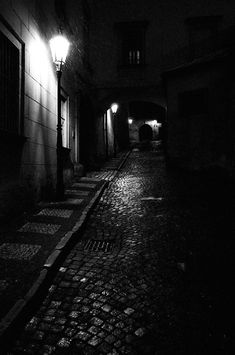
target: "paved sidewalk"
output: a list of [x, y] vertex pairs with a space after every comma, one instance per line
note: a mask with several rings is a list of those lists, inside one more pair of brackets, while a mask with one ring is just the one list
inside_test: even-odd
[[[157, 152], [140, 151], [131, 153], [125, 165], [108, 186], [90, 216], [82, 236], [68, 254], [52, 281], [48, 291], [42, 302], [38, 302], [38, 307], [9, 343], [7, 355], [35, 354], [42, 355], [102, 355], [107, 354], [120, 355], [124, 354], [139, 355], [231, 355], [235, 353], [233, 328], [234, 318], [232, 312], [234, 300], [232, 289], [234, 254], [234, 239], [235, 221], [234, 216], [235, 196], [228, 181], [215, 181], [214, 176], [206, 178], [202, 176], [166, 169], [164, 157]], [[92, 173], [89, 177], [107, 174], [107, 170]]]
[[129, 153], [120, 153], [117, 157], [112, 159], [105, 164], [100, 171], [88, 173], [86, 177], [76, 178], [71, 187], [66, 190], [66, 200], [62, 202], [50, 202], [38, 204], [34, 211], [11, 225], [0, 229], [0, 235], [1, 239], [0, 248], [0, 326], [0, 343], [4, 342], [4, 338], [8, 337], [14, 329], [18, 322], [23, 320], [26, 315], [43, 294], [44, 289], [46, 289], [58, 266], [62, 261], [71, 246], [79, 240], [81, 232], [90, 213], [104, 190], [108, 184], [114, 177], [125, 161]]

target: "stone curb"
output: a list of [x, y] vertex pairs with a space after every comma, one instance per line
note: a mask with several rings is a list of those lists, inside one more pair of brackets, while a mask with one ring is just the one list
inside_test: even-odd
[[113, 174], [111, 181], [114, 179], [121, 169], [125, 163], [127, 159], [131, 153], [131, 151], [128, 151], [123, 159]]
[[20, 298], [0, 322], [0, 345], [1, 351], [5, 349], [10, 341], [11, 336], [28, 317], [28, 315], [32, 312], [39, 300], [43, 298], [44, 294], [60, 263], [66, 255], [71, 246], [78, 238], [78, 233], [82, 231], [92, 211], [108, 184], [106, 180], [90, 201], [83, 211], [78, 221], [72, 229], [73, 230], [67, 232], [61, 239], [53, 251], [47, 259], [39, 276], [25, 296], [21, 300]]
[[[82, 231], [88, 219], [96, 204], [107, 187], [110, 182], [105, 181], [101, 187], [90, 201], [83, 211], [78, 221], [72, 229], [71, 231], [66, 232], [47, 259], [39, 276], [24, 297], [18, 300], [15, 304], [1, 321], [0, 324], [0, 345], [1, 351], [4, 351], [10, 341], [11, 336], [27, 319], [30, 313], [34, 310], [40, 299], [42, 299], [60, 263], [66, 255], [72, 244], [78, 240], [78, 233]], [[126, 161], [131, 152], [132, 151], [128, 151], [115, 171], [112, 177], [112, 181], [116, 176]]]
[[126, 154], [125, 156], [119, 165], [117, 169], [117, 171], [120, 171], [121, 169], [124, 165], [127, 159], [131, 153], [131, 150], [129, 150]]

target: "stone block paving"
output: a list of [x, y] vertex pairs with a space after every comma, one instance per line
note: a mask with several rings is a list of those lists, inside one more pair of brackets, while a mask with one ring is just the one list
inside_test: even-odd
[[[146, 354], [152, 355], [181, 354], [230, 354], [226, 349], [231, 335], [225, 328], [217, 330], [211, 322], [210, 314], [213, 303], [210, 291], [206, 289], [205, 284], [190, 279], [196, 275], [184, 273], [191, 266], [189, 258], [194, 246], [187, 245], [197, 237], [197, 243], [205, 228], [209, 229], [202, 217], [207, 207], [199, 202], [191, 208], [192, 200], [179, 202], [178, 190], [175, 186], [175, 176], [168, 178], [163, 160], [159, 160], [153, 152], [136, 152], [131, 155], [122, 171], [109, 186], [91, 216], [82, 239], [72, 250], [60, 268], [41, 307], [26, 325], [23, 331], [10, 351], [10, 354]], [[114, 248], [103, 252], [86, 250], [85, 245], [89, 240], [112, 241]], [[185, 189], [185, 182], [180, 182]]]
[[73, 210], [63, 209], [51, 209], [47, 208], [42, 210], [36, 215], [39, 216], [57, 217], [60, 218], [70, 218], [73, 212]]
[[96, 186], [96, 184], [89, 183], [83, 182], [79, 183], [75, 183], [74, 182], [73, 187], [81, 188], [90, 189], [94, 189]]
[[[77, 198], [70, 198], [66, 199], [65, 203], [64, 201], [64, 205], [67, 205], [74, 206], [82, 204], [84, 200], [80, 198], [81, 199]], [[63, 203], [60, 202], [59, 204], [62, 205]]]
[[17, 231], [21, 232], [38, 233], [53, 235], [60, 229], [61, 225], [53, 224], [39, 223], [29, 222], [24, 225]]
[[26, 244], [20, 243], [22, 244], [16, 243], [4, 243], [0, 245], [0, 258], [7, 260], [29, 260], [40, 250], [41, 246], [39, 245]]
[[[36, 280], [47, 259], [52, 253], [54, 249], [63, 236], [74, 227], [85, 208], [90, 202], [97, 192], [105, 183], [99, 179], [79, 178], [74, 179], [78, 186], [67, 190], [69, 193], [69, 197], [63, 201], [44, 202], [40, 203], [32, 214], [24, 215], [18, 223], [0, 231], [1, 236], [0, 251], [0, 301], [1, 305], [0, 312], [0, 317], [4, 324], [4, 317], [11, 309], [19, 299], [23, 298], [27, 292]], [[80, 180], [82, 187], [78, 184]]]
[[[100, 180], [101, 179], [93, 177], [85, 176], [83, 177], [81, 177], [80, 180], [84, 182], [96, 182]], [[117, 165], [115, 168], [116, 171], [117, 167]], [[119, 162], [120, 164], [120, 161]]]
[[80, 191], [73, 189], [68, 189], [67, 191], [66, 189], [66, 194], [69, 194], [67, 195], [71, 194], [79, 196], [88, 196], [90, 192], [88, 191], [78, 190]]
[[74, 208], [80, 208], [84, 201], [84, 198], [73, 198], [68, 197], [65, 201], [61, 201], [57, 202], [56, 201], [50, 202], [46, 204], [44, 204], [51, 208], [69, 208], [73, 209]]
[[92, 178], [100, 179], [108, 181], [112, 181], [113, 177], [113, 171], [95, 171], [91, 172], [87, 173], [89, 174], [86, 174]]

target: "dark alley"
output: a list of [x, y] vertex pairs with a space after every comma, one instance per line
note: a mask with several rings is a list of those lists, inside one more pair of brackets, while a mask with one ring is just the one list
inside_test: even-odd
[[[233, 207], [220, 199], [220, 187], [213, 179], [203, 180], [198, 176], [189, 176], [166, 170], [164, 158], [159, 150], [158, 151], [132, 152], [124, 167], [107, 188], [91, 216], [82, 237], [67, 257], [51, 284], [49, 292], [38, 311], [31, 318], [9, 354], [189, 354], [231, 354], [232, 336], [231, 294], [232, 278], [231, 266], [233, 255], [230, 235], [234, 227], [231, 215]], [[230, 227], [225, 235], [225, 226]], [[98, 246], [98, 242], [103, 243], [103, 248]]]
[[203, 0], [111, 0], [0, 0], [0, 353], [5, 355], [38, 354], [122, 355], [234, 355], [233, 299], [235, 176], [235, 0]]

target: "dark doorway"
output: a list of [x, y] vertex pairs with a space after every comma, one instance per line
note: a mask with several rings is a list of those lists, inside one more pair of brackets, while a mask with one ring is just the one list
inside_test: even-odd
[[85, 94], [81, 94], [80, 101], [80, 113], [79, 111], [80, 119], [79, 126], [80, 154], [80, 161], [84, 166], [87, 171], [92, 166], [94, 158], [94, 148], [96, 145], [95, 127], [94, 114], [92, 104], [90, 98]]
[[139, 139], [141, 142], [144, 141], [151, 141], [152, 139], [153, 134], [152, 129], [148, 124], [146, 124], [142, 125], [139, 129]]

